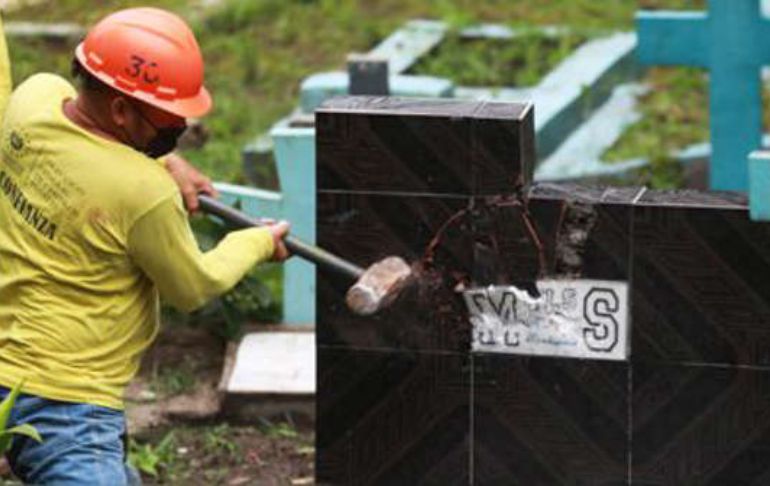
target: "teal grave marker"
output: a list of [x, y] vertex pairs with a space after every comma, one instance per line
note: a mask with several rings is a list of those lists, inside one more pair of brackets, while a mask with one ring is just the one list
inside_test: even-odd
[[[315, 219], [315, 144], [314, 129], [301, 126], [291, 126], [291, 120], [287, 119], [276, 124], [271, 131], [280, 187], [280, 192], [228, 184], [216, 184], [224, 201], [231, 203], [240, 201], [243, 211], [252, 215], [277, 219], [286, 219], [292, 223], [292, 233], [311, 244], [315, 243], [316, 232]], [[292, 258], [284, 264], [283, 297], [283, 322], [292, 325], [312, 325], [315, 321], [315, 299], [316, 277], [315, 270], [312, 264], [298, 258]]]
[[710, 124], [712, 147], [712, 156], [710, 168], [710, 184], [713, 189], [746, 191], [749, 186], [747, 156], [761, 145], [762, 127], [761, 66], [770, 63], [770, 22], [761, 15], [760, 0], [708, 0], [708, 12], [640, 11], [637, 16], [638, 40], [638, 56], [641, 63], [651, 65], [682, 65], [706, 68], [710, 73]]

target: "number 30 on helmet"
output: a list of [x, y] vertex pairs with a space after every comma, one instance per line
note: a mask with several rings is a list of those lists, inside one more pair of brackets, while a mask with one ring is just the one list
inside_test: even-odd
[[81, 65], [99, 80], [125, 94], [160, 109], [184, 118], [198, 118], [206, 114], [212, 107], [211, 96], [203, 85], [204, 65], [200, 49], [192, 31], [184, 21], [173, 13], [154, 8], [133, 8], [119, 11], [106, 17], [91, 29], [85, 39], [76, 49], [76, 56]]

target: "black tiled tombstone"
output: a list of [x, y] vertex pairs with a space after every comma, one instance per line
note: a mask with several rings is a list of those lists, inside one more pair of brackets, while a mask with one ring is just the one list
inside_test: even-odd
[[[318, 352], [317, 477], [319, 484], [638, 485], [770, 485], [770, 233], [770, 225], [750, 222], [745, 198], [737, 194], [687, 191], [651, 191], [641, 188], [588, 188], [573, 184], [533, 184], [533, 112], [530, 106], [443, 100], [422, 101], [349, 96], [330, 102], [317, 113], [318, 161], [318, 240], [321, 245], [364, 266], [393, 253], [413, 261], [422, 276], [393, 307], [373, 317], [353, 316], [342, 300], [350, 282], [320, 271], [318, 278]], [[630, 358], [621, 361], [471, 352], [471, 321], [460, 293], [462, 289], [514, 285], [535, 295], [539, 279], [562, 279], [627, 282], [630, 290]]]

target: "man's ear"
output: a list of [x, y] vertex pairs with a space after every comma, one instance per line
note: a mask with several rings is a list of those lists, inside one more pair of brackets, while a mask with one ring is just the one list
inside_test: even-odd
[[125, 98], [121, 96], [115, 96], [109, 103], [111, 120], [117, 127], [125, 127], [130, 123], [131, 112], [129, 104]]

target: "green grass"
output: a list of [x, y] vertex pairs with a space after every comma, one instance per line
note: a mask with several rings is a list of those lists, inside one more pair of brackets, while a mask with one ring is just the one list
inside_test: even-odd
[[537, 31], [532, 31], [510, 40], [466, 40], [456, 34], [449, 36], [432, 55], [426, 57], [413, 68], [412, 73], [449, 78], [457, 84], [465, 86], [514, 86], [518, 87], [535, 85], [560, 62], [572, 53], [575, 48], [587, 39], [583, 36], [574, 34], [552, 37]]
[[71, 64], [71, 53], [75, 46], [65, 42], [52, 42], [48, 41], [8, 38], [8, 46], [11, 59], [12, 76], [15, 86], [31, 75], [42, 71], [55, 73], [64, 76], [68, 76]]
[[138, 6], [146, 6], [150, 5], [161, 8], [165, 8], [179, 11], [188, 9], [190, 5], [200, 3], [188, 0], [154, 0], [150, 2], [139, 0], [100, 0], [96, 2], [89, 0], [54, 0], [24, 8], [4, 15], [4, 19], [9, 20], [21, 19], [26, 20], [33, 20], [39, 22], [74, 22], [87, 25], [95, 22], [108, 13], [123, 8]]
[[696, 143], [707, 141], [709, 137], [708, 116], [708, 85], [704, 70], [692, 68], [654, 68], [649, 71], [645, 80], [651, 89], [641, 100], [639, 107], [643, 118], [630, 127], [621, 138], [605, 155], [605, 160], [612, 162], [643, 156], [655, 159], [665, 158], [673, 152]]
[[281, 424], [271, 429], [260, 427], [236, 427], [223, 423], [217, 425], [193, 426], [177, 425], [170, 431], [153, 431], [154, 437], [130, 440], [129, 462], [141, 471], [150, 484], [224, 484], [236, 477], [245, 477], [253, 479], [281, 471], [285, 474], [292, 474], [292, 469], [286, 467], [291, 461], [297, 469], [297, 462], [310, 462], [315, 451], [312, 445], [312, 436], [307, 432], [300, 432], [289, 425]]
[[153, 377], [151, 384], [151, 388], [158, 396], [167, 397], [179, 395], [193, 390], [197, 384], [197, 371], [195, 363], [189, 359], [185, 359], [176, 366], [168, 366], [158, 370], [157, 375]]

